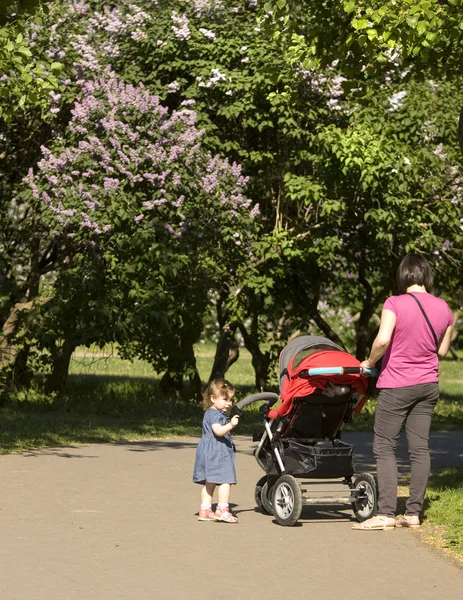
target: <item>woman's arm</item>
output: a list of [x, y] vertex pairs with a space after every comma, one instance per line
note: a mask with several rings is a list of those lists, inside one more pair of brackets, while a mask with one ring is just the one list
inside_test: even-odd
[[378, 334], [375, 339], [372, 346], [369, 358], [362, 362], [361, 366], [369, 368], [373, 368], [378, 360], [383, 356], [390, 343], [391, 338], [396, 324], [396, 314], [390, 310], [386, 309], [382, 311], [382, 312]]
[[445, 357], [448, 351], [450, 346], [452, 329], [452, 325], [450, 325], [446, 330], [438, 346], [437, 353], [440, 358], [441, 358]]
[[225, 435], [235, 427], [238, 425], [239, 419], [239, 415], [235, 415], [231, 418], [230, 422], [224, 425], [221, 425], [217, 423], [212, 424], [212, 429], [214, 433], [217, 437], [221, 437]]

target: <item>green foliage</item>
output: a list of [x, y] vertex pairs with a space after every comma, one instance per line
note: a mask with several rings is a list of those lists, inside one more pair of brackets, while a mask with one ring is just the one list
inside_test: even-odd
[[312, 66], [329, 63], [333, 60], [339, 59], [345, 72], [352, 76], [365, 72], [367, 76], [375, 75], [383, 70], [385, 66], [399, 56], [405, 65], [412, 64], [417, 68], [430, 67], [441, 73], [453, 74], [462, 72], [459, 50], [463, 29], [461, 19], [462, 0], [372, 0], [367, 3], [357, 0], [345, 0], [340, 7], [338, 2], [321, 0], [306, 2], [291, 0], [265, 2], [260, 20], [275, 37], [286, 45], [290, 60]]
[[[426, 68], [424, 52], [411, 59], [410, 46], [425, 35], [422, 25], [412, 26], [405, 17], [428, 19], [427, 36], [454, 14], [448, 4], [434, 18], [405, 6], [401, 15], [386, 11], [387, 2], [360, 3], [353, 0], [334, 10], [331, 2], [265, 4], [260, 26], [255, 3], [242, 1], [195, 3], [177, 0], [166, 3], [126, 2], [53, 2], [48, 13], [28, 24], [25, 36], [34, 47], [34, 55], [60, 63], [59, 94], [49, 95], [47, 118], [41, 117], [37, 106], [25, 105], [29, 128], [17, 119], [9, 129], [8, 186], [3, 213], [8, 232], [3, 273], [16, 273], [9, 281], [40, 279], [40, 293], [53, 295], [52, 310], [30, 316], [44, 340], [42, 349], [51, 352], [53, 327], [59, 340], [69, 338], [80, 344], [120, 340], [128, 356], [145, 356], [160, 368], [175, 369], [179, 361], [192, 374], [191, 343], [199, 337], [212, 289], [225, 299], [224, 319], [241, 325], [258, 344], [271, 340], [269, 351], [275, 355], [293, 331], [315, 331], [334, 338], [362, 357], [377, 324], [375, 316], [394, 284], [395, 266], [406, 251], [419, 251], [433, 258], [438, 285], [459, 302], [455, 291], [461, 288], [461, 171], [454, 125], [461, 101], [460, 83], [450, 75], [436, 77]], [[104, 188], [103, 148], [111, 148], [111, 167], [118, 170], [115, 148], [104, 125], [112, 108], [101, 103], [92, 113], [90, 127], [71, 116], [80, 110], [85, 87], [108, 73], [108, 65], [121, 86], [142, 87], [173, 115], [194, 110], [202, 150], [242, 163], [242, 175], [249, 178], [246, 194], [261, 206], [258, 229], [241, 214], [238, 225], [231, 213], [220, 214], [218, 196], [197, 194], [195, 186], [209, 166], [201, 160], [195, 170], [183, 163], [178, 174], [186, 187], [185, 219], [171, 205], [178, 193], [170, 180], [166, 190], [168, 202], [154, 214], [142, 206], [162, 198], [146, 181], [134, 181], [146, 167], [134, 161], [117, 175], [117, 194]], [[43, 169], [40, 188], [41, 200], [19, 193], [18, 175], [13, 175], [17, 155], [33, 166], [43, 143], [57, 159], [68, 148], [76, 156], [66, 164], [66, 181], [51, 170]], [[116, 113], [122, 127], [116, 130], [126, 156], [134, 157], [140, 149], [121, 129], [148, 139], [148, 125], [131, 106]], [[94, 196], [103, 208], [83, 227], [82, 194]], [[14, 247], [25, 248], [35, 277], [24, 276], [24, 267], [11, 268]], [[393, 27], [413, 29], [414, 38], [397, 40], [387, 32]], [[13, 143], [22, 129], [39, 131], [33, 142]], [[93, 144], [89, 137], [100, 139], [101, 148], [80, 152], [81, 144]], [[176, 234], [187, 220], [189, 233], [177, 237], [164, 228], [168, 224]], [[448, 30], [439, 33], [433, 52], [443, 47]], [[16, 284], [16, 298], [36, 293]], [[4, 284], [5, 314], [11, 301]], [[72, 216], [61, 213], [60, 202], [65, 210], [77, 211]], [[278, 24], [280, 35], [268, 37]], [[56, 175], [64, 193], [57, 192]], [[44, 194], [52, 200], [47, 210]], [[35, 250], [26, 246], [32, 238]]]
[[45, 4], [48, 0], [0, 0], [0, 19], [8, 21], [15, 20], [16, 15], [19, 14], [23, 15], [32, 12], [37, 9], [40, 4]]
[[[59, 87], [58, 77], [63, 65], [58, 61], [50, 61], [45, 53], [39, 54], [32, 51], [30, 41], [27, 36], [28, 23], [24, 19], [24, 15], [17, 15], [15, 19], [0, 25], [0, 119], [8, 123], [12, 121], [17, 113], [25, 111], [28, 106], [37, 107], [45, 117], [49, 112], [49, 100], [50, 94]], [[36, 16], [36, 22], [40, 22], [40, 17]]]

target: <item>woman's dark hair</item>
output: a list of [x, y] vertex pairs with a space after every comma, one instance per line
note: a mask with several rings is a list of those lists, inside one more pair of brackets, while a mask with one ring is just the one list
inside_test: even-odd
[[415, 254], [407, 254], [401, 262], [397, 271], [397, 281], [398, 291], [401, 293], [405, 293], [407, 288], [415, 284], [424, 286], [427, 292], [430, 293], [433, 285], [433, 278], [431, 265], [429, 263], [423, 256]]

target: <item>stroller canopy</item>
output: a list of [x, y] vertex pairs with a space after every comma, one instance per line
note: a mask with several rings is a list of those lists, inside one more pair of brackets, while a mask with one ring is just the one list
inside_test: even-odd
[[280, 353], [279, 364], [280, 392], [281, 390], [285, 375], [288, 373], [288, 367], [291, 360], [301, 353], [301, 357], [310, 355], [320, 350], [331, 350], [344, 351], [342, 348], [327, 338], [319, 336], [298, 336], [288, 343]]
[[360, 362], [342, 348], [327, 338], [316, 336], [300, 336], [291, 341], [282, 351], [279, 359], [280, 393], [282, 402], [276, 409], [269, 412], [270, 417], [284, 416], [290, 412], [293, 398], [311, 395], [316, 389], [324, 390], [328, 382], [337, 385], [347, 385], [364, 398], [356, 407], [355, 412], [359, 412], [364, 404], [367, 385], [367, 379], [359, 374], [318, 375], [312, 376], [307, 375], [309, 369], [320, 367], [358, 367]]

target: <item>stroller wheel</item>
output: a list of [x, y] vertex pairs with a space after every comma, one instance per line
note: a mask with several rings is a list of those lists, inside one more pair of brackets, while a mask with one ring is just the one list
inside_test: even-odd
[[255, 495], [254, 495], [257, 506], [264, 514], [273, 514], [273, 510], [272, 499], [273, 488], [276, 478], [274, 477], [263, 476], [257, 483], [255, 489]]
[[361, 522], [365, 521], [375, 515], [377, 510], [377, 487], [375, 479], [370, 473], [365, 473], [357, 476], [354, 480], [352, 488], [353, 490], [357, 490], [358, 496], [356, 501], [352, 503], [353, 511], [358, 521]]
[[302, 494], [298, 481], [291, 475], [283, 475], [277, 481], [273, 489], [273, 513], [278, 524], [284, 526], [294, 526], [300, 517], [302, 510]]

